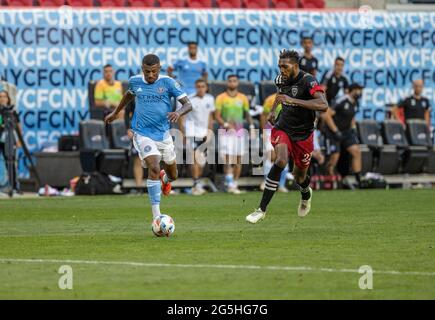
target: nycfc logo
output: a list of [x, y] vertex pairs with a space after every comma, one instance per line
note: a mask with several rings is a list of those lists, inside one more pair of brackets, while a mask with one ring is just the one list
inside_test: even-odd
[[151, 146], [147, 145], [148, 146], [145, 146], [144, 150], [145, 152], [149, 152], [151, 150]]
[[295, 96], [296, 96], [298, 92], [298, 88], [296, 87], [292, 87], [291, 90], [292, 95]]
[[157, 90], [157, 92], [161, 94], [165, 92], [165, 88], [163, 87], [159, 87]]

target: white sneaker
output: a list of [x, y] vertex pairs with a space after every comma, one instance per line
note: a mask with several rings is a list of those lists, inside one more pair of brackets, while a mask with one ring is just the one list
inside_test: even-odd
[[192, 189], [192, 195], [196, 195], [197, 196], [202, 195], [207, 192], [201, 187], [195, 187], [193, 188]]
[[264, 219], [266, 215], [266, 212], [264, 212], [259, 208], [247, 216], [246, 217], [246, 221], [254, 224], [258, 222], [259, 221]]
[[228, 193], [230, 193], [238, 195], [242, 193], [241, 190], [236, 187], [230, 187], [232, 188], [228, 188]]
[[283, 193], [287, 193], [290, 191], [284, 186], [282, 186], [278, 188], [278, 191]]
[[313, 192], [312, 191], [311, 187], [309, 187], [310, 197], [308, 200], [303, 200], [301, 199], [299, 204], [298, 211], [298, 215], [299, 217], [303, 217], [307, 216], [310, 211], [311, 207], [311, 201]]

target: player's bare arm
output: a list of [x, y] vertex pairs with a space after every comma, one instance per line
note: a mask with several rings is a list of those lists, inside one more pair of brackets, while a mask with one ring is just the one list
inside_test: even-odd
[[328, 128], [334, 133], [339, 131], [333, 119], [333, 117], [335, 113], [335, 111], [330, 108], [328, 108], [328, 110], [321, 115], [321, 117], [325, 122]]
[[276, 109], [280, 102], [279, 101], [277, 98], [279, 94], [279, 91], [276, 98], [268, 115], [267, 116], [267, 121], [272, 125], [274, 125], [276, 120]]
[[127, 91], [123, 96], [119, 104], [115, 109], [115, 110], [108, 115], [106, 116], [105, 121], [106, 123], [110, 123], [117, 119], [118, 114], [131, 102], [134, 100], [134, 95], [129, 91]]
[[183, 116], [190, 112], [192, 109], [192, 105], [188, 97], [184, 97], [178, 100], [182, 105], [182, 107], [178, 110], [174, 112], [169, 112], [168, 114], [168, 118], [170, 122], [177, 122], [181, 116]]
[[304, 108], [311, 110], [323, 112], [326, 112], [328, 109], [328, 102], [327, 102], [325, 94], [322, 92], [315, 92], [314, 95], [314, 99], [308, 100], [295, 99], [284, 94], [279, 94], [276, 99], [275, 102], [298, 106]]

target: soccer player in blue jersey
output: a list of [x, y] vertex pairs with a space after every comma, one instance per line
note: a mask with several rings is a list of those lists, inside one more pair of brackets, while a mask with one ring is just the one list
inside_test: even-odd
[[[198, 46], [196, 42], [188, 42], [188, 53], [189, 57], [187, 59], [177, 60], [174, 65], [167, 68], [168, 75], [176, 79], [182, 86], [183, 90], [189, 95], [194, 94], [196, 90], [195, 84], [196, 80], [201, 79], [207, 81], [206, 63], [199, 60], [197, 56], [198, 50]], [[174, 72], [176, 73], [176, 77], [173, 73]]]
[[[186, 94], [175, 80], [167, 76], [159, 75], [161, 68], [159, 57], [153, 54], [149, 54], [143, 57], [142, 64], [143, 75], [137, 75], [129, 78], [129, 88], [115, 110], [105, 118], [106, 124], [114, 121], [122, 110], [134, 99], [136, 104], [131, 124], [131, 128], [133, 132], [133, 144], [139, 155], [143, 166], [148, 168], [147, 189], [152, 208], [153, 219], [160, 214], [160, 203], [161, 193], [168, 195], [171, 190], [171, 182], [177, 179], [176, 155], [172, 138], [169, 132], [171, 122], [177, 122], [179, 118], [192, 110], [192, 106]], [[182, 106], [177, 111], [172, 112], [171, 97], [175, 97]], [[164, 161], [164, 170], [160, 170], [160, 160]]]

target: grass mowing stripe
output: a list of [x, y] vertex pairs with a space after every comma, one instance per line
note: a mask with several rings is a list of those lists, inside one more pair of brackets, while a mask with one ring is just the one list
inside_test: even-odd
[[[344, 273], [359, 273], [359, 271], [355, 269], [318, 268], [306, 266], [268, 266], [246, 265], [233, 265], [211, 264], [179, 264], [157, 263], [132, 262], [124, 261], [104, 261], [82, 260], [68, 260], [46, 259], [23, 259], [1, 258], [0, 263], [69, 263], [73, 264], [112, 265], [132, 266], [141, 267], [157, 267], [190, 268], [200, 268], [223, 269], [234, 269], [257, 270], [291, 271], [304, 272], [302, 271], [315, 272]], [[435, 272], [406, 271], [380, 270], [373, 270], [374, 274], [402, 275], [423, 276], [428, 276], [430, 277], [435, 276]]]

